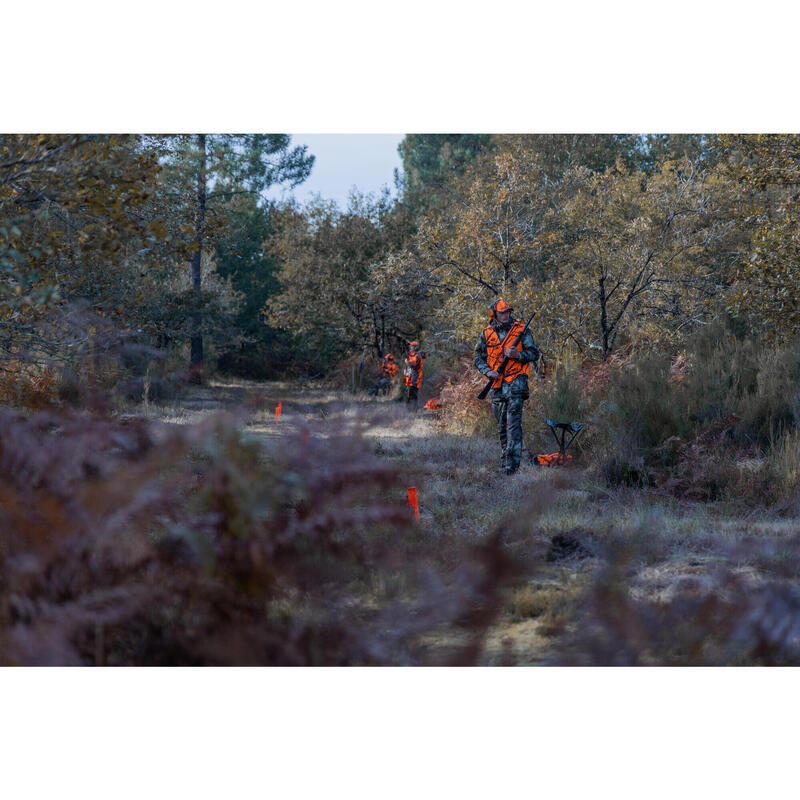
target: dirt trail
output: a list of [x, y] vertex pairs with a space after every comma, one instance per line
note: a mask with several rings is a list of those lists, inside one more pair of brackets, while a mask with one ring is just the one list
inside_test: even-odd
[[[591, 476], [579, 467], [545, 468], [525, 464], [518, 474], [508, 477], [499, 472], [497, 446], [493, 440], [442, 431], [429, 411], [408, 415], [401, 403], [356, 396], [300, 383], [227, 381], [216, 380], [206, 387], [195, 387], [174, 406], [145, 409], [144, 413], [178, 424], [192, 423], [212, 413], [247, 404], [252, 411], [245, 431], [260, 440], [267, 449], [283, 446], [306, 428], [310, 436], [325, 437], [352, 427], [363, 435], [381, 458], [396, 463], [401, 473], [414, 474], [420, 503], [420, 535], [435, 559], [450, 541], [479, 543], [500, 526], [517, 524], [516, 548], [550, 550], [550, 557], [534, 578], [524, 579], [510, 591], [500, 620], [487, 637], [482, 662], [536, 664], [547, 660], [558, 637], [572, 627], [583, 593], [599, 563], [590, 544], [604, 541], [607, 536], [629, 536], [635, 543], [645, 530], [648, 540], [657, 545], [654, 558], [632, 577], [631, 590], [637, 597], [668, 598], [687, 581], [712, 572], [728, 544], [767, 532], [777, 537], [794, 535], [798, 528], [798, 519], [779, 519], [767, 513], [743, 516], [732, 509], [712, 504], [687, 504], [650, 492], [620, 489], [611, 491], [592, 482]], [[426, 638], [433, 647], [453, 642], [450, 632]], [[279, 402], [283, 411], [276, 423], [275, 411]]]
[[[247, 434], [260, 440], [267, 450], [296, 439], [304, 429], [313, 437], [326, 437], [347, 429], [358, 430], [379, 456], [397, 464], [401, 472], [412, 471], [419, 489], [421, 534], [429, 538], [431, 550], [451, 536], [477, 543], [491, 532], [506, 514], [528, 507], [528, 487], [543, 480], [542, 470], [527, 466], [510, 480], [496, 469], [497, 456], [495, 442], [475, 437], [453, 435], [439, 430], [432, 412], [421, 410], [410, 416], [403, 404], [384, 398], [378, 399], [330, 390], [316, 385], [288, 382], [266, 382], [216, 379], [204, 386], [192, 386], [180, 400], [167, 406], [139, 407], [144, 414], [175, 424], [192, 424], [212, 414], [244, 407], [248, 408]], [[549, 619], [542, 599], [549, 591], [540, 587], [532, 589], [539, 600], [533, 604], [517, 603], [487, 638], [484, 664], [503, 663], [511, 652], [515, 663], [540, 663], [549, 641], [538, 632]], [[454, 642], [447, 633], [427, 638], [435, 646]], [[279, 402], [282, 410], [276, 423], [275, 412]]]

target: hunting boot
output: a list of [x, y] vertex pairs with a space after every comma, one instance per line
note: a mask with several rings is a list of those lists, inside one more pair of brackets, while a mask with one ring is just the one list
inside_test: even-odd
[[502, 448], [501, 453], [500, 464], [500, 468], [501, 472], [507, 472], [509, 465], [509, 461], [508, 450], [507, 446]]
[[518, 470], [521, 462], [521, 442], [518, 440], [513, 440], [508, 442], [506, 450], [507, 454], [506, 459], [506, 474], [512, 474]]

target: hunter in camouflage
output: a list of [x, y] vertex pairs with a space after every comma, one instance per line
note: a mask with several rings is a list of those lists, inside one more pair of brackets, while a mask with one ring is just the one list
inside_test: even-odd
[[[517, 345], [512, 347], [515, 340], [525, 326], [511, 316], [512, 309], [503, 299], [492, 303], [490, 324], [482, 331], [475, 349], [474, 364], [481, 373], [495, 380], [489, 395], [492, 402], [492, 410], [496, 420], [501, 449], [501, 466], [508, 475], [516, 472], [520, 465], [522, 445], [522, 415], [523, 403], [529, 396], [528, 377], [531, 363], [538, 361], [539, 351], [529, 330], [525, 331]], [[506, 356], [510, 359], [502, 377], [497, 370]]]

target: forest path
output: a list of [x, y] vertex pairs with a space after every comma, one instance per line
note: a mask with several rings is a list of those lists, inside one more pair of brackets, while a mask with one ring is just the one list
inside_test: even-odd
[[[205, 386], [193, 388], [174, 405], [144, 409], [144, 414], [177, 424], [196, 422], [216, 412], [249, 406], [245, 430], [266, 448], [302, 445], [302, 433], [321, 438], [351, 431], [363, 437], [378, 456], [396, 465], [401, 476], [417, 488], [420, 508], [419, 532], [433, 558], [446, 562], [447, 542], [480, 543], [494, 531], [503, 530], [521, 555], [538, 554], [535, 572], [510, 589], [499, 620], [486, 637], [481, 663], [547, 663], [562, 634], [570, 632], [600, 560], [593, 548], [611, 534], [639, 541], [644, 530], [655, 547], [654, 558], [631, 577], [631, 590], [655, 599], [671, 597], [684, 583], [701, 580], [718, 566], [726, 548], [737, 541], [766, 534], [781, 537], [794, 535], [800, 520], [753, 512], [746, 516], [723, 504], [688, 503], [641, 489], [607, 489], [581, 467], [543, 468], [524, 463], [519, 473], [508, 477], [499, 470], [496, 440], [448, 432], [438, 425], [434, 412], [407, 413], [402, 403], [335, 391], [307, 383], [216, 380]], [[457, 641], [451, 630], [426, 637], [432, 647]], [[276, 423], [275, 410], [280, 402], [282, 412]]]
[[[531, 505], [541, 501], [542, 492], [548, 494], [554, 471], [525, 464], [518, 474], [508, 477], [498, 469], [497, 442], [486, 438], [448, 433], [437, 422], [436, 413], [422, 409], [410, 414], [402, 402], [333, 390], [308, 383], [279, 381], [272, 382], [214, 379], [206, 385], [190, 387], [182, 399], [168, 406], [147, 408], [144, 413], [174, 424], [193, 424], [215, 413], [245, 409], [247, 435], [257, 438], [267, 451], [277, 447], [301, 447], [304, 430], [311, 437], [329, 437], [349, 430], [364, 438], [378, 456], [396, 465], [400, 474], [410, 476], [407, 481], [416, 485], [420, 506], [420, 535], [427, 540], [435, 558], [444, 559], [448, 540], [479, 544], [507, 518], [527, 519], [539, 513]], [[509, 599], [509, 607], [487, 637], [482, 660], [483, 664], [514, 663], [542, 663], [549, 643], [547, 599], [560, 594], [573, 581], [572, 574], [582, 566], [576, 562], [567, 569], [556, 567], [547, 577], [523, 584]], [[450, 631], [426, 637], [432, 647], [458, 643], [458, 638]], [[276, 409], [280, 402], [281, 412], [276, 422]]]

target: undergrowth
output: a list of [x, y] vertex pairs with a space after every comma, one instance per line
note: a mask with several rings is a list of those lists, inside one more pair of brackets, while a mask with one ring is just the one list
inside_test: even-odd
[[[241, 420], [225, 414], [194, 425], [171, 426], [141, 419], [124, 420], [46, 411], [27, 416], [6, 410], [0, 412], [0, 587], [0, 659], [4, 664], [247, 665], [475, 663], [484, 633], [500, 611], [502, 587], [516, 569], [498, 537], [454, 545], [452, 568], [444, 572], [414, 549], [420, 533], [405, 502], [405, 480], [393, 465], [375, 458], [356, 434], [326, 438], [299, 433], [266, 450], [241, 431]], [[445, 652], [419, 648], [421, 634], [443, 624], [463, 632], [463, 645]]]

